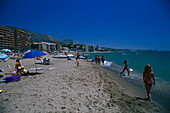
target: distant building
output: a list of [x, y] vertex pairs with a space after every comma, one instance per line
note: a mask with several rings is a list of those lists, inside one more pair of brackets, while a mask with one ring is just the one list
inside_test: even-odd
[[17, 49], [30, 49], [30, 41], [31, 35], [28, 33], [21, 30], [14, 30], [14, 47]]
[[0, 24], [0, 49], [6, 48], [11, 49], [15, 48], [14, 47], [14, 31], [7, 27], [1, 26]]
[[61, 49], [62, 51], [62, 45], [59, 43], [57, 43], [56, 48], [56, 50], [60, 51]]
[[88, 47], [88, 45], [85, 45], [85, 52], [89, 52]]
[[69, 52], [70, 51], [68, 47], [62, 47], [62, 51], [65, 52]]
[[39, 43], [35, 42], [34, 41], [31, 45], [31, 49], [40, 50], [41, 50], [41, 47]]
[[89, 47], [88, 45], [88, 51], [90, 52], [94, 52], [95, 48], [95, 46], [94, 45], [90, 45]]
[[41, 50], [46, 51], [55, 51], [56, 49], [56, 44], [55, 43], [41, 42], [33, 42], [31, 45], [31, 49]]

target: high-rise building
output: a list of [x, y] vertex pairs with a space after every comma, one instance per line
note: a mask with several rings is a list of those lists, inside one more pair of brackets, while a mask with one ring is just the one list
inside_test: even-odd
[[6, 48], [11, 49], [15, 48], [14, 47], [14, 31], [7, 27], [1, 26], [0, 24], [0, 49]]
[[21, 30], [14, 30], [14, 36], [15, 34], [14, 42], [14, 46], [18, 49], [29, 49], [30, 47], [30, 39], [31, 35], [28, 33]]

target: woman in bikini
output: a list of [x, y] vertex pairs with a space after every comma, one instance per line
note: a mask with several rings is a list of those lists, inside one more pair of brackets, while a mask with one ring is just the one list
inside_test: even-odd
[[101, 61], [102, 59], [102, 63], [104, 66], [104, 61], [105, 59], [103, 55], [102, 56]]
[[[143, 75], [143, 79], [147, 93], [148, 97], [147, 99], [151, 102], [151, 89], [153, 83], [155, 86], [155, 82], [154, 73], [152, 71], [152, 67], [148, 64], [147, 64], [144, 69]], [[153, 78], [154, 82], [152, 80]]]
[[130, 73], [128, 68], [128, 64], [129, 64], [127, 60], [124, 61], [125, 66], [123, 70], [120, 74], [121, 75], [126, 69], [128, 72], [129, 77], [130, 75]]

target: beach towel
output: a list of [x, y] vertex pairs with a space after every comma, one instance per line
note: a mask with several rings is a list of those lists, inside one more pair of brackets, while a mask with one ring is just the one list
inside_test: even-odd
[[20, 81], [20, 75], [15, 75], [11, 76], [5, 77], [5, 82], [8, 83], [9, 82]]

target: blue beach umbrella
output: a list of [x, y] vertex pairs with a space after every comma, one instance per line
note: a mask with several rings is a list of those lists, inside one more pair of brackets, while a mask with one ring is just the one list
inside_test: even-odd
[[1, 53], [0, 54], [0, 60], [5, 60], [9, 58], [9, 56], [5, 54]]
[[44, 55], [48, 55], [47, 54], [41, 51], [32, 50], [28, 50], [30, 51], [27, 51], [23, 57], [23, 59], [28, 58], [34, 58], [39, 57]]
[[[47, 55], [47, 54], [41, 51], [32, 50], [28, 50], [23, 57], [23, 59], [32, 58], [41, 57], [39, 56]], [[36, 60], [35, 62], [35, 69], [36, 67]], [[37, 68], [36, 71], [37, 73]]]

